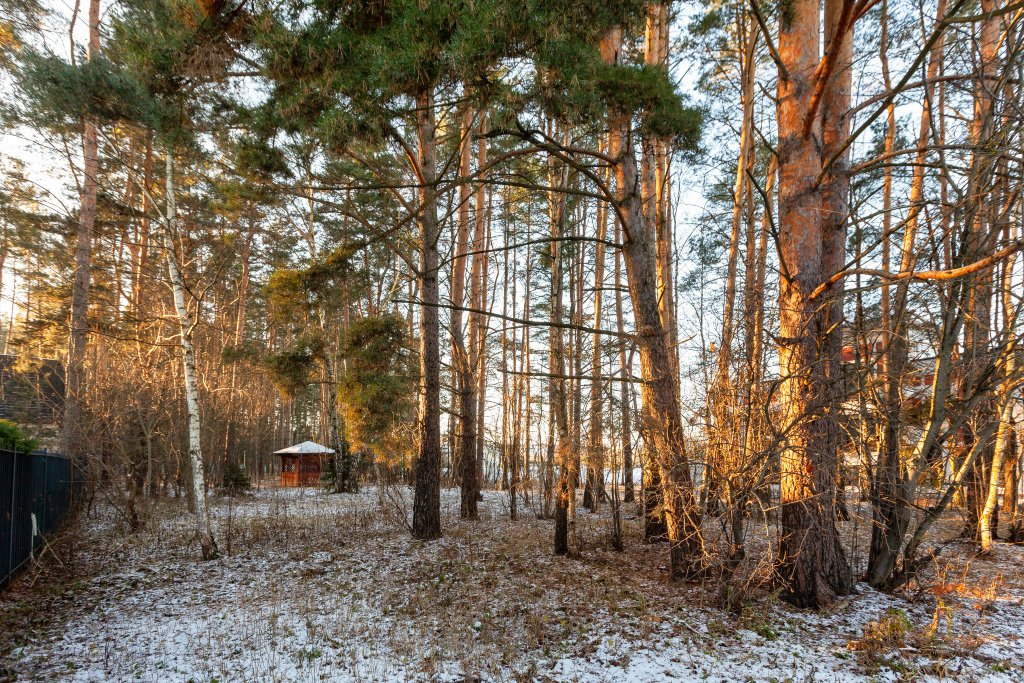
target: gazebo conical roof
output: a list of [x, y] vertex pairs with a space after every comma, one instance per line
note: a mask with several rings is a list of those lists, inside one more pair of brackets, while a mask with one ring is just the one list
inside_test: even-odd
[[336, 452], [332, 449], [321, 445], [311, 441], [306, 441], [274, 452], [275, 455], [296, 454], [324, 454], [322, 453], [332, 454]]

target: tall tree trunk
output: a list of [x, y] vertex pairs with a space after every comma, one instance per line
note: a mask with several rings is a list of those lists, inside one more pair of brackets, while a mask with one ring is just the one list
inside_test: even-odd
[[[466, 256], [470, 243], [469, 185], [465, 182], [460, 185], [459, 194], [458, 228], [452, 269], [451, 298], [453, 307], [450, 313], [453, 362], [459, 396], [459, 409], [460, 435], [458, 455], [460, 466], [461, 493], [460, 516], [464, 519], [478, 519], [477, 496], [479, 488], [476, 482], [476, 383], [473, 366], [466, 347], [462, 327], [462, 313], [466, 267]], [[469, 178], [471, 171], [471, 152], [472, 110], [467, 107], [462, 120], [460, 159], [460, 172], [463, 178]]]
[[[484, 481], [483, 475], [485, 446], [484, 433], [484, 425], [486, 401], [487, 377], [486, 373], [487, 351], [488, 318], [480, 315], [478, 357], [474, 365], [477, 369], [477, 427], [478, 437], [476, 447], [476, 463], [477, 471], [476, 484], [478, 501], [483, 500], [481, 491]], [[486, 193], [486, 210], [477, 212], [477, 229], [483, 236], [483, 250], [489, 250], [491, 246], [491, 210], [490, 203], [493, 195], [485, 190], [486, 183], [482, 183], [477, 193], [477, 206], [485, 205], [484, 198]], [[488, 273], [489, 254], [485, 253], [481, 262], [480, 281], [480, 292], [481, 302], [487, 301], [489, 284]], [[482, 166], [486, 161], [486, 147], [484, 141], [480, 141], [479, 162]]]
[[[757, 33], [752, 31], [746, 37], [740, 68], [742, 87], [741, 103], [742, 115], [740, 146], [733, 197], [732, 225], [729, 246], [723, 318], [723, 330], [718, 359], [718, 391], [724, 394], [731, 390], [729, 381], [733, 336], [736, 287], [739, 258], [739, 241], [742, 225], [745, 191], [748, 186], [747, 172], [753, 135], [753, 104], [756, 61], [754, 57]], [[724, 395], [717, 398], [723, 403], [730, 403]]]
[[[573, 470], [579, 488], [579, 474], [581, 470], [582, 434], [582, 412], [583, 338], [582, 330], [578, 327], [569, 334], [572, 341], [571, 357], [573, 361], [572, 373], [575, 378], [571, 381], [573, 414], [572, 419], [572, 448]], [[570, 318], [575, 325], [582, 326], [583, 310], [583, 250], [575, 249], [570, 260], [570, 282], [572, 283], [570, 299]], [[571, 237], [576, 241], [580, 237], [579, 226], [585, 222], [586, 206], [585, 201], [579, 210], [580, 216], [574, 217]], [[574, 518], [570, 523], [576, 523]]]
[[[601, 379], [602, 373], [602, 342], [600, 333], [594, 333], [593, 338], [591, 373], [589, 456], [588, 488], [591, 494], [591, 511], [596, 514], [601, 499], [605, 494], [603, 482], [604, 478], [605, 460], [603, 437], [603, 395], [604, 385]], [[597, 241], [595, 245], [595, 265], [594, 276], [595, 288], [593, 328], [601, 329], [605, 262], [605, 246], [603, 242], [606, 238], [608, 209], [598, 202], [597, 211]]]
[[835, 502], [838, 465], [834, 439], [830, 439], [829, 398], [828, 313], [811, 295], [827, 278], [824, 250], [827, 244], [822, 225], [823, 192], [814, 185], [823, 165], [818, 140], [822, 139], [821, 119], [815, 116], [805, 134], [805, 119], [810, 111], [814, 88], [813, 75], [819, 63], [820, 17], [816, 0], [795, 0], [780, 17], [778, 52], [789, 78], [779, 75], [777, 108], [779, 172], [779, 251], [781, 275], [779, 353], [783, 425], [788, 437], [781, 450], [781, 532], [778, 566], [786, 600], [800, 607], [822, 607], [851, 592], [851, 573], [835, 523]]
[[[135, 244], [132, 250], [130, 310], [136, 326], [136, 336], [141, 342], [142, 330], [143, 286], [143, 275], [148, 264], [149, 239], [150, 227], [150, 196], [149, 192], [142, 192], [143, 205]], [[143, 164], [143, 182], [148, 189], [151, 182], [153, 155], [153, 138], [152, 131], [147, 130], [145, 136], [145, 146]]]
[[[982, 552], [988, 552], [997, 534], [998, 514], [998, 488], [1004, 476], [1003, 469], [1013, 467], [1011, 462], [1014, 402], [1008, 400], [1000, 412], [986, 500], [979, 521], [979, 534]], [[998, 390], [999, 395], [1007, 396], [1017, 390], [1017, 381], [1014, 375], [1016, 348], [1016, 328], [1017, 317], [1012, 297], [1015, 255], [1011, 255], [1008, 261], [1002, 264], [1002, 281], [998, 298], [1001, 304], [1002, 332], [1005, 347], [1006, 365], [1003, 371], [1004, 379]], [[1003, 241], [1009, 243], [1018, 236], [1016, 226], [1003, 218], [1012, 215], [1013, 205], [1019, 201], [1015, 193], [1011, 194], [1006, 189], [1007, 170], [1004, 161], [999, 162], [1005, 166], [1000, 171], [1001, 200], [1008, 202], [997, 219], [1002, 225]], [[1004, 508], [1008, 508], [1008, 503], [1013, 491], [1007, 487], [1004, 491]], [[1012, 85], [1007, 85], [1008, 102], [1013, 100]], [[1008, 32], [1008, 44], [1013, 45], [1013, 32]]]
[[[884, 165], [882, 223], [882, 269], [888, 271], [891, 265], [890, 256], [892, 239], [891, 232], [892, 210], [893, 164], [887, 161]], [[887, 91], [892, 89], [888, 57], [889, 38], [888, 31], [888, 3], [884, 1], [881, 10], [881, 30], [879, 46], [879, 54], [884, 87]], [[880, 292], [881, 341], [884, 349], [889, 347], [891, 336], [891, 301], [889, 280], [883, 280]], [[894, 151], [896, 128], [895, 103], [891, 102], [887, 108], [886, 130], [883, 152], [888, 160]], [[883, 365], [888, 358], [882, 358]], [[873, 348], [866, 353], [874, 353]], [[938, 14], [941, 21], [942, 15]]]
[[[678, 388], [679, 379], [673, 368], [666, 331], [663, 326], [658, 298], [655, 243], [645, 225], [629, 112], [615, 111], [610, 114], [608, 150], [615, 176], [615, 205], [622, 215], [623, 243], [622, 249], [637, 329], [637, 341], [642, 371], [643, 433], [648, 455], [665, 474], [665, 513], [670, 545], [671, 571], [674, 578], [696, 578], [703, 570], [703, 543], [700, 530], [701, 520], [694, 495], [691, 475], [686, 455]], [[604, 35], [601, 44], [602, 59], [609, 64], [621, 64], [622, 30], [614, 27]]]
[[[714, 505], [723, 488], [727, 499], [732, 537], [728, 569], [733, 570], [745, 556], [744, 541], [744, 521], [747, 492], [740, 473], [745, 470], [748, 458], [744, 425], [741, 434], [737, 434], [740, 405], [740, 387], [731, 382], [732, 347], [734, 332], [734, 314], [739, 256], [739, 244], [745, 201], [750, 215], [750, 183], [747, 176], [752, 154], [754, 81], [756, 64], [755, 55], [758, 32], [748, 31], [741, 13], [740, 30], [745, 42], [740, 65], [742, 89], [742, 116], [740, 146], [734, 190], [732, 225], [728, 258], [722, 336], [715, 387], [711, 397], [714, 407], [715, 446], [710, 449], [707, 476], [708, 503]], [[752, 288], [753, 263], [753, 229], [748, 224], [746, 289]], [[748, 338], [753, 336], [752, 318], [747, 314], [744, 319], [750, 321]]]
[[[568, 422], [568, 395], [566, 383], [565, 350], [561, 325], [563, 321], [564, 264], [563, 235], [565, 219], [565, 193], [552, 191], [549, 195], [549, 213], [551, 241], [551, 280], [550, 303], [551, 319], [554, 325], [549, 328], [551, 379], [549, 387], [553, 420], [557, 434], [555, 453], [560, 472], [555, 511], [555, 530], [554, 549], [556, 554], [567, 554], [571, 557], [578, 557], [579, 551], [576, 541], [575, 524], [575, 508], [578, 468], [573, 468], [574, 460]], [[562, 166], [556, 167], [554, 157], [549, 157], [549, 186], [562, 188], [566, 183], [566, 169]]]
[[[614, 255], [614, 273], [616, 329], [619, 335], [619, 362], [622, 376], [620, 410], [620, 431], [622, 443], [624, 502], [631, 503], [635, 501], [635, 488], [633, 476], [634, 464], [632, 446], [632, 430], [629, 394], [631, 390], [631, 370], [627, 363], [626, 341], [624, 335], [624, 323], [621, 276], [620, 250], [616, 249]], [[621, 244], [619, 219], [615, 216], [615, 244]]]
[[[648, 233], [647, 237], [653, 242], [659, 311], [662, 327], [666, 333], [672, 371], [678, 376], [678, 359], [675, 346], [676, 331], [672, 269], [672, 238], [670, 225], [666, 220], [666, 199], [664, 191], [665, 176], [662, 163], [667, 149], [664, 140], [653, 138], [642, 142], [640, 177], [643, 227]], [[658, 459], [648, 457], [643, 479], [643, 494], [646, 511], [645, 524], [645, 540], [667, 538], [664, 496], [665, 477]], [[644, 53], [645, 64], [648, 68], [667, 70], [668, 42], [668, 4], [663, 2], [649, 2], [647, 6]]]
[[202, 435], [195, 353], [193, 339], [195, 322], [185, 300], [186, 284], [177, 262], [177, 257], [173, 240], [177, 230], [177, 214], [173, 176], [173, 154], [169, 148], [166, 153], [166, 217], [167, 229], [164, 235], [164, 242], [175, 307], [179, 322], [188, 422], [189, 459], [192, 472], [192, 493], [194, 498], [196, 521], [203, 559], [210, 560], [217, 556], [217, 547], [214, 539], [206, 492], [201, 439]]
[[[502, 353], [501, 364], [502, 384], [501, 435], [502, 489], [510, 492], [511, 509], [514, 509], [514, 495], [511, 491], [509, 466], [510, 454], [509, 440], [511, 413], [514, 407], [514, 398], [509, 393], [509, 379], [508, 358], [510, 345], [514, 347], [515, 341], [515, 330], [513, 330], [511, 341], [508, 334], [508, 304], [510, 297], [512, 301], [512, 317], [515, 317], [517, 299], [515, 269], [511, 281], [509, 275], [510, 250], [506, 248], [503, 252], [503, 275], [502, 280], [506, 293], [511, 288], [510, 296], [504, 297], [502, 308], [502, 333], [501, 337]], [[504, 241], [507, 245], [508, 237], [510, 232], [506, 227]], [[513, 373], [515, 358], [513, 351]]]
[[[523, 337], [523, 359], [521, 369], [523, 373], [522, 377], [525, 406], [525, 413], [524, 428], [526, 433], [523, 460], [523, 480], [522, 495], [525, 504], [530, 505], [530, 494], [533, 483], [533, 473], [531, 461], [532, 448], [530, 426], [532, 418], [531, 383], [530, 379], [532, 371], [530, 336], [529, 330], [524, 330]], [[524, 298], [524, 318], [529, 314], [529, 303], [531, 299], [532, 273], [532, 252], [527, 250], [526, 261], [526, 274]]]
[[[247, 296], [249, 283], [251, 249], [255, 231], [255, 223], [252, 222], [239, 256], [241, 264], [241, 271], [237, 285], [237, 307], [234, 333], [232, 339], [232, 343], [235, 348], [239, 348], [244, 340], [245, 319], [248, 300]], [[227, 414], [228, 425], [225, 431], [225, 437], [223, 457], [225, 462], [234, 463], [237, 450], [236, 445], [238, 385], [238, 364], [234, 363], [231, 369]]]
[[[641, 160], [641, 188], [644, 205], [644, 216], [648, 231], [654, 233], [656, 244], [656, 262], [659, 309], [663, 327], [666, 331], [673, 372], [679, 373], [674, 277], [672, 263], [674, 247], [674, 237], [670, 215], [670, 198], [668, 190], [668, 173], [669, 165], [668, 142], [662, 138], [654, 138], [643, 145]], [[668, 2], [649, 2], [647, 9], [644, 61], [646, 66], [667, 72], [670, 45], [668, 7]]]
[[[83, 175], [80, 198], [81, 202], [75, 249], [75, 267], [69, 326], [70, 331], [66, 374], [65, 403], [62, 430], [63, 447], [65, 454], [77, 460], [82, 454], [83, 445], [82, 414], [82, 401], [84, 397], [84, 360], [87, 337], [88, 300], [91, 281], [91, 252], [96, 213], [98, 189], [98, 135], [96, 125], [93, 121], [85, 121], [83, 137]], [[88, 58], [91, 62], [99, 56], [99, 23], [100, 19], [99, 0], [89, 0], [89, 29]]]
[[[840, 42], [833, 72], [823, 91], [820, 110], [822, 122], [822, 157], [829, 160], [846, 142], [850, 132], [848, 114], [851, 102], [854, 31], [853, 25], [844, 31], [842, 15], [849, 3], [845, 0], [826, 0], [824, 17], [826, 44]], [[828, 453], [835, 453], [837, 462], [836, 493], [836, 508], [842, 520], [849, 520], [850, 514], [845, 499], [841, 429], [842, 397], [845, 379], [841, 360], [842, 356], [844, 321], [844, 280], [830, 286], [825, 292], [827, 307], [825, 311], [825, 354], [827, 358], [828, 386]], [[825, 277], [830, 278], [845, 267], [850, 207], [850, 175], [849, 150], [845, 150], [833, 164], [822, 184], [822, 233], [823, 237], [822, 270]]]
[[438, 242], [439, 232], [436, 203], [431, 197], [436, 179], [436, 132], [433, 91], [428, 87], [418, 92], [416, 117], [417, 123], [418, 147], [417, 151], [420, 246], [421, 251], [418, 277], [422, 304], [420, 326], [420, 369], [419, 452], [415, 467], [415, 489], [412, 536], [417, 539], [428, 540], [441, 538], [440, 505], [440, 472], [442, 461], [440, 437], [440, 356], [439, 341]]
[[[755, 436], [752, 440], [759, 452], [764, 446], [763, 438], [769, 431], [768, 419], [764, 413], [762, 388], [764, 353], [765, 315], [765, 279], [767, 267], [767, 245], [769, 229], [774, 211], [773, 201], [778, 167], [777, 157], [773, 154], [769, 166], [766, 188], [766, 200], [758, 244], [754, 292], [754, 323], [752, 352], [751, 395], [759, 406], [757, 418], [754, 422], [756, 426]], [[770, 459], [768, 453], [763, 453], [765, 476], [756, 493], [761, 502], [763, 513], [770, 509], [771, 497], [771, 481], [777, 481], [778, 471], [778, 460]]]

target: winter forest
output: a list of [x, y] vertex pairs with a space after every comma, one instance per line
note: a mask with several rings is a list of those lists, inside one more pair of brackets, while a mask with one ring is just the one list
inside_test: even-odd
[[[1024, 506], [1022, 494], [1024, 243], [1024, 1], [987, 0], [0, 0], [0, 343], [3, 347], [0, 441], [15, 465], [0, 467], [0, 486], [17, 500], [19, 459], [40, 447], [70, 463], [71, 515], [45, 535], [31, 516], [30, 559], [0, 595], [0, 680], [581, 682], [1024, 680]], [[60, 405], [47, 420], [18, 411], [12, 388], [46, 372], [60, 376]]]

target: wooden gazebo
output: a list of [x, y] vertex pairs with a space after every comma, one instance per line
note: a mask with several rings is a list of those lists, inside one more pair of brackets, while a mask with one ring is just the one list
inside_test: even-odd
[[317, 485], [320, 481], [321, 474], [327, 457], [334, 454], [334, 450], [311, 441], [306, 441], [275, 452], [274, 455], [281, 456], [281, 486], [302, 486]]

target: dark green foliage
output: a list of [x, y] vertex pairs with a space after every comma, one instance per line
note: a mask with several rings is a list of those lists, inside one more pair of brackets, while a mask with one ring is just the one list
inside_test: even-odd
[[596, 124], [603, 120], [609, 111], [641, 116], [641, 129], [647, 134], [671, 139], [680, 150], [694, 151], [698, 148], [705, 115], [701, 108], [688, 106], [685, 98], [675, 88], [664, 69], [641, 65], [609, 65], [602, 62], [596, 43], [578, 39], [549, 41], [539, 47], [537, 52], [538, 76], [535, 94], [545, 110], [558, 119], [579, 124]]
[[259, 359], [259, 350], [251, 345], [244, 344], [240, 346], [234, 346], [226, 345], [221, 352], [221, 362], [226, 365], [234, 363], [249, 362], [257, 362]]
[[611, 109], [632, 113], [637, 112], [643, 113], [643, 130], [652, 135], [672, 139], [680, 149], [691, 151], [696, 150], [700, 141], [705, 112], [699, 108], [686, 106], [663, 70], [646, 66], [627, 66], [613, 67], [603, 64], [596, 81], [602, 97]]
[[235, 168], [239, 174], [246, 178], [257, 180], [268, 180], [274, 177], [288, 178], [292, 175], [282, 151], [271, 146], [265, 141], [249, 135], [245, 135], [235, 142]]
[[407, 323], [402, 317], [395, 315], [364, 319], [352, 325], [344, 339], [342, 353], [347, 361], [348, 371], [341, 383], [341, 397], [350, 410], [350, 425], [354, 436], [362, 442], [377, 445], [388, 438], [394, 426], [406, 417], [412, 408], [417, 379], [406, 333]]
[[235, 493], [249, 490], [250, 486], [250, 482], [246, 468], [238, 463], [230, 462], [225, 465], [222, 487], [227, 493]]
[[39, 445], [38, 440], [30, 437], [16, 424], [5, 419], [0, 419], [0, 448], [7, 450], [13, 450], [22, 453], [30, 453], [38, 449]]
[[[610, 108], [646, 114], [642, 124], [651, 134], [675, 139], [681, 149], [694, 150], [698, 144], [703, 112], [686, 106], [665, 72], [640, 66], [610, 67], [602, 63], [596, 45], [609, 26], [636, 28], [643, 26], [646, 3], [637, 0], [609, 3], [596, 0], [511, 3], [506, 0], [448, 0], [425, 3], [418, 0], [375, 0], [340, 3], [334, 0], [290, 4], [285, 12], [259, 17], [255, 36], [264, 58], [264, 70], [275, 86], [263, 117], [289, 132], [312, 131], [329, 149], [339, 152], [358, 142], [372, 145], [399, 134], [399, 122], [412, 114], [413, 96], [428, 89], [463, 84], [466, 93], [493, 108], [493, 129], [512, 128], [524, 109], [535, 106], [566, 122], [598, 124]], [[533, 80], [498, 79], [510, 60], [534, 60]]]
[[[195, 3], [188, 0], [134, 0], [118, 5], [106, 24], [111, 29], [102, 54], [70, 64], [48, 51], [22, 50], [18, 84], [23, 94], [17, 116], [38, 126], [57, 130], [76, 129], [85, 118], [103, 124], [127, 124], [156, 132], [160, 143], [177, 147], [188, 145], [199, 151], [197, 140], [204, 131], [232, 129], [240, 118], [235, 110], [245, 110], [227, 97], [223, 84], [247, 34], [250, 19], [241, 7], [229, 8], [222, 2]], [[261, 177], [282, 171], [268, 149], [257, 157], [253, 149], [245, 149], [245, 167]]]
[[74, 66], [51, 54], [26, 50], [18, 81], [28, 106], [21, 116], [40, 126], [59, 129], [76, 129], [84, 118], [104, 122], [128, 122], [143, 125], [155, 126], [163, 116], [159, 106], [133, 77], [116, 64], [102, 57]]
[[315, 333], [300, 336], [293, 348], [279, 353], [266, 356], [262, 362], [263, 367], [267, 370], [273, 383], [284, 396], [293, 397], [296, 392], [306, 387], [310, 383], [312, 373], [318, 358], [322, 357], [324, 350], [324, 341], [322, 336]]
[[[358, 458], [358, 453], [353, 452], [350, 442], [343, 438], [337, 449], [336, 455], [328, 459], [321, 476], [321, 482], [328, 490], [344, 492], [358, 492], [358, 478], [350, 476], [354, 473], [353, 458]], [[339, 462], [343, 481], [341, 486], [337, 486], [338, 470]]]

